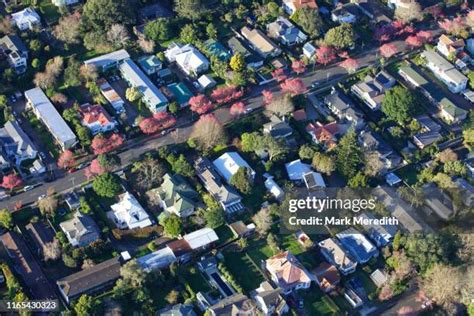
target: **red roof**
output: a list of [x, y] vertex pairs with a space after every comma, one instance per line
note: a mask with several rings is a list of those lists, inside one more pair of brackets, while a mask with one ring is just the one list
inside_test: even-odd
[[318, 121], [315, 125], [311, 123], [306, 126], [306, 131], [311, 134], [320, 142], [325, 144], [329, 149], [335, 146], [334, 138], [339, 131], [339, 126], [336, 122], [332, 122], [328, 124], [324, 125]]
[[294, 111], [292, 115], [295, 120], [298, 121], [305, 121], [307, 120], [307, 116], [305, 110], [303, 109], [299, 109], [301, 110]]
[[82, 116], [83, 121], [87, 124], [89, 125], [97, 122], [101, 125], [105, 125], [109, 124], [113, 121], [112, 120], [110, 116], [104, 109], [101, 105], [95, 105], [85, 104], [80, 107], [80, 112]]
[[294, 0], [290, 1], [285, 1], [292, 3], [296, 9], [299, 9], [304, 7], [308, 7], [316, 9], [318, 7], [315, 0]]

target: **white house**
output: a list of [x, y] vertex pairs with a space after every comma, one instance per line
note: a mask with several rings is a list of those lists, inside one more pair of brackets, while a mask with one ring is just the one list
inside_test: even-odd
[[307, 42], [307, 43], [303, 45], [303, 55], [309, 59], [311, 59], [315, 56], [316, 52], [316, 47], [314, 46], [309, 42]]
[[285, 194], [282, 188], [274, 181], [273, 176], [272, 176], [268, 174], [264, 174], [264, 177], [266, 177], [264, 184], [267, 190], [278, 200], [282, 200]]
[[175, 62], [187, 75], [196, 76], [208, 70], [210, 64], [206, 57], [199, 51], [195, 47], [190, 44], [184, 45], [184, 46], [178, 43], [172, 43], [166, 51], [165, 54], [166, 57], [169, 62]]
[[258, 308], [262, 311], [264, 316], [277, 315], [281, 315], [285, 314], [289, 311], [289, 307], [284, 299], [281, 294], [282, 290], [279, 288], [275, 288], [267, 281], [263, 281], [257, 289], [253, 292], [252, 297], [256, 303]]
[[229, 183], [232, 177], [241, 167], [244, 167], [251, 171], [250, 172], [253, 179], [256, 173], [242, 157], [236, 152], [227, 152], [222, 155], [218, 158], [213, 161], [213, 163], [219, 174]]
[[68, 149], [74, 146], [77, 142], [77, 138], [71, 129], [42, 90], [38, 87], [24, 92], [24, 94], [27, 101], [27, 107], [32, 109], [38, 119], [40, 119], [50, 132], [62, 149]]
[[23, 10], [15, 13], [11, 15], [13, 23], [17, 26], [20, 31], [28, 30], [32, 30], [36, 27], [41, 25], [41, 21], [40, 17], [36, 11], [32, 8], [27, 8]]
[[349, 4], [343, 5], [335, 9], [331, 12], [331, 18], [333, 22], [344, 23], [348, 23], [352, 24], [356, 22], [357, 20], [357, 16], [354, 12], [358, 10], [357, 6], [356, 5], [352, 3], [347, 3]]
[[98, 85], [102, 94], [106, 99], [112, 106], [117, 114], [121, 114], [121, 113], [125, 112], [125, 107], [124, 109], [125, 102], [116, 91], [106, 80], [102, 78], [97, 81], [97, 85]]
[[112, 211], [107, 214], [109, 218], [111, 218], [119, 229], [127, 229], [142, 228], [147, 227], [153, 225], [148, 214], [133, 195], [128, 192], [125, 192], [119, 196], [119, 202], [115, 204], [111, 205]]
[[469, 79], [458, 70], [449, 62], [440, 55], [434, 51], [425, 50], [422, 55], [426, 60], [426, 65], [433, 73], [438, 79], [445, 83], [450, 91], [454, 93], [459, 93], [465, 90]]
[[4, 151], [9, 158], [14, 160], [18, 166], [23, 160], [32, 159], [36, 158], [37, 154], [37, 150], [34, 144], [28, 136], [16, 121], [7, 121], [4, 126], [4, 127], [0, 129], [0, 146]]
[[290, 46], [303, 43], [308, 39], [307, 35], [305, 34], [285, 17], [279, 16], [277, 20], [267, 25], [267, 32], [270, 37], [278, 40], [284, 45]]
[[295, 13], [298, 9], [301, 9], [306, 7], [314, 9], [317, 9], [318, 7], [315, 0], [283, 0], [283, 8], [285, 12], [289, 15], [291, 15]]
[[15, 70], [16, 74], [20, 74], [25, 73], [27, 69], [28, 51], [25, 45], [19, 37], [15, 35], [11, 36], [8, 35], [0, 38], [0, 56], [3, 55], [7, 56], [8, 62], [11, 68]]
[[328, 262], [332, 264], [337, 267], [340, 272], [345, 275], [355, 272], [358, 263], [354, 261], [346, 251], [339, 243], [338, 241], [332, 238], [329, 238], [318, 243], [321, 252]]
[[436, 48], [440, 54], [442, 54], [445, 58], [449, 58], [450, 55], [456, 57], [459, 53], [463, 51], [465, 46], [465, 41], [462, 39], [455, 39], [452, 37], [442, 34], [439, 39]]
[[58, 7], [61, 7], [69, 5], [73, 5], [79, 3], [79, 0], [52, 0], [52, 3]]

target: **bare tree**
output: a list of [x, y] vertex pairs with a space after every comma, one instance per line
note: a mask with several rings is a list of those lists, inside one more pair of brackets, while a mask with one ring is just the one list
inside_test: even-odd
[[93, 82], [97, 80], [98, 76], [98, 71], [96, 66], [92, 65], [82, 65], [80, 68], [80, 75], [82, 80], [86, 82]]
[[428, 273], [423, 281], [422, 286], [423, 290], [431, 297], [435, 299], [437, 303], [445, 306], [455, 302], [459, 302], [461, 298], [461, 290], [465, 282], [463, 274], [459, 268], [438, 264], [436, 264]]
[[195, 124], [192, 132], [190, 138], [195, 140], [199, 148], [206, 151], [214, 147], [222, 142], [225, 138], [225, 131], [222, 125], [216, 118], [213, 114], [207, 114], [200, 117], [200, 118]]
[[11, 19], [8, 17], [2, 17], [4, 18], [0, 19], [0, 34], [6, 35], [10, 35], [15, 33]]
[[57, 39], [63, 42], [70, 44], [76, 44], [80, 42], [80, 34], [81, 16], [79, 12], [66, 16], [62, 17], [59, 22], [54, 28], [53, 32], [53, 36]]
[[384, 166], [384, 165], [380, 158], [380, 154], [378, 152], [374, 151], [364, 152], [365, 167], [365, 171], [366, 175], [373, 177], [379, 175], [379, 173], [383, 170]]
[[450, 148], [448, 148], [437, 154], [436, 158], [442, 163], [445, 163], [451, 161], [457, 161], [458, 159], [458, 155]]
[[126, 44], [130, 38], [129, 34], [125, 26], [120, 24], [113, 24], [110, 29], [107, 33], [107, 40], [108, 40], [110, 44], [116, 48], [122, 47], [127, 45]]
[[413, 1], [408, 4], [406, 4], [403, 6], [397, 6], [396, 10], [395, 11], [395, 17], [399, 20], [403, 21], [404, 23], [408, 23], [414, 21], [419, 21], [423, 19], [423, 15], [422, 10], [420, 4], [414, 1]]
[[290, 96], [289, 95], [285, 95], [277, 98], [273, 98], [272, 102], [266, 105], [266, 109], [267, 113], [270, 116], [274, 114], [278, 115], [279, 116], [285, 116], [285, 115], [294, 111], [294, 106]]
[[138, 40], [138, 44], [144, 53], [153, 53], [155, 49], [155, 42], [151, 40], [147, 40], [143, 37], [139, 37]]
[[253, 220], [258, 229], [259, 234], [264, 235], [269, 231], [273, 222], [270, 212], [270, 211], [267, 207], [263, 207], [253, 216]]
[[52, 261], [58, 260], [61, 256], [61, 246], [58, 239], [57, 241], [56, 237], [52, 242], [45, 244], [45, 245], [43, 249], [43, 256], [45, 261], [53, 260]]
[[95, 264], [93, 260], [89, 258], [84, 260], [82, 265], [81, 268], [83, 270], [90, 268], [94, 266], [95, 266]]
[[66, 96], [67, 95], [65, 95], [61, 93], [56, 93], [51, 97], [51, 101], [56, 104], [63, 105], [65, 105], [66, 104], [68, 100]]
[[144, 159], [144, 160], [134, 163], [132, 171], [135, 175], [135, 181], [139, 188], [144, 190], [148, 190], [153, 187], [161, 183], [161, 179], [165, 172], [164, 168], [159, 161], [149, 156]]
[[46, 197], [44, 197], [38, 201], [38, 207], [40, 211], [43, 215], [50, 216], [54, 216], [56, 210], [58, 206], [58, 200], [56, 196], [55, 192], [53, 188], [48, 188], [48, 191]]
[[44, 72], [36, 73], [34, 81], [35, 85], [44, 89], [50, 88], [54, 86], [58, 77], [61, 73], [63, 69], [63, 57], [57, 56], [52, 59], [48, 60], [46, 67]]

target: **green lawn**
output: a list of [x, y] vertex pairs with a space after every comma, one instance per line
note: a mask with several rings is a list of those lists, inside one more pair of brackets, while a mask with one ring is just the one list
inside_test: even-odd
[[225, 255], [225, 264], [231, 274], [233, 275], [237, 282], [241, 286], [245, 292], [249, 292], [259, 287], [260, 283], [264, 281], [263, 276], [256, 263], [252, 262], [252, 259], [243, 252], [226, 252]]
[[46, 19], [48, 24], [50, 24], [56, 22], [60, 17], [61, 16], [59, 12], [57, 7], [50, 1], [52, 0], [41, 0], [39, 4], [40, 11], [42, 16]]
[[207, 281], [198, 269], [188, 269], [185, 274], [185, 279], [191, 288], [195, 293], [200, 292], [206, 293], [207, 292], [211, 290], [212, 290], [209, 285]]
[[226, 225], [223, 225], [215, 229], [215, 231], [219, 239], [217, 243], [220, 245], [224, 244], [230, 241], [236, 237], [234, 235], [230, 228]]
[[339, 308], [330, 297], [323, 293], [319, 288], [314, 287], [307, 291], [302, 293], [304, 300], [304, 304], [306, 312], [310, 315], [338, 315], [342, 314]]
[[261, 261], [267, 259], [275, 254], [275, 253], [267, 244], [265, 240], [249, 240], [249, 245], [246, 252], [254, 262], [258, 265], [260, 265]]

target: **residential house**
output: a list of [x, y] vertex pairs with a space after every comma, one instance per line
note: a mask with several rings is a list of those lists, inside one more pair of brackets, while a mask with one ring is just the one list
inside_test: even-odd
[[358, 136], [358, 140], [365, 151], [377, 153], [379, 158], [383, 165], [382, 174], [385, 174], [388, 170], [398, 167], [402, 162], [402, 157], [396, 153], [390, 145], [386, 142], [376, 133], [369, 129], [365, 129], [360, 132]]
[[116, 280], [120, 278], [121, 262], [119, 258], [113, 258], [60, 279], [56, 283], [63, 297], [68, 304], [82, 295], [93, 295], [104, 291], [114, 286]]
[[327, 187], [321, 173], [320, 173], [312, 171], [303, 175], [303, 179], [307, 189], [315, 189]]
[[444, 56], [444, 57], [449, 59], [453, 57], [454, 58], [460, 53], [464, 50], [465, 45], [465, 41], [461, 38], [462, 39], [455, 39], [451, 36], [450, 36], [443, 34], [439, 37], [439, 39], [436, 47], [438, 52]]
[[289, 307], [284, 299], [281, 294], [282, 290], [279, 288], [275, 288], [267, 281], [263, 281], [257, 289], [252, 292], [252, 297], [260, 311], [266, 316], [275, 315], [283, 315], [289, 311]]
[[346, 3], [348, 4], [341, 5], [339, 6], [331, 12], [331, 18], [333, 22], [340, 23], [345, 23], [354, 24], [357, 20], [358, 14], [359, 16], [359, 11], [357, 5], [353, 3]]
[[302, 162], [300, 159], [284, 164], [287, 172], [288, 177], [291, 181], [295, 181], [300, 183], [304, 183], [308, 189], [324, 187], [326, 186], [321, 174], [316, 172], [312, 171], [311, 166]]
[[148, 75], [152, 75], [156, 73], [160, 70], [162, 69], [163, 63], [154, 55], [145, 55], [147, 56], [143, 56], [138, 59], [138, 63], [143, 71]]
[[412, 206], [403, 200], [395, 189], [387, 186], [379, 186], [372, 190], [372, 195], [376, 198], [378, 202], [382, 203], [391, 214], [393, 216], [397, 218], [399, 222], [408, 232], [413, 233], [419, 231], [425, 230], [429, 230], [428, 226], [417, 216], [415, 211]]
[[423, 190], [424, 203], [434, 211], [441, 219], [445, 220], [449, 220], [455, 212], [456, 207], [454, 204], [452, 199], [442, 190], [436, 185], [432, 183], [424, 185], [422, 188]]
[[440, 109], [439, 116], [449, 124], [454, 123], [458, 123], [466, 118], [467, 112], [463, 109], [457, 106], [447, 98], [440, 88], [429, 82], [412, 67], [408, 65], [406, 66], [400, 67], [398, 72], [405, 80], [418, 89], [434, 104]]
[[385, 95], [385, 91], [391, 88], [396, 84], [396, 80], [390, 75], [386, 71], [381, 71], [374, 77], [367, 75], [363, 81], [355, 84], [351, 86], [351, 92], [363, 101], [372, 111], [379, 110], [381, 107], [382, 102]]
[[235, 189], [223, 183], [221, 178], [210, 161], [206, 158], [198, 158], [195, 163], [195, 167], [198, 176], [206, 189], [219, 203], [225, 211], [230, 213], [242, 210], [244, 207], [241, 202], [242, 198]]
[[363, 226], [371, 240], [374, 241], [377, 247], [384, 247], [391, 243], [397, 231], [397, 226], [391, 225], [383, 225], [372, 223], [375, 217], [372, 213], [366, 212], [360, 215], [359, 217], [367, 221], [370, 224], [364, 224]]
[[42, 259], [44, 259], [44, 254], [47, 250], [48, 244], [55, 242], [55, 236], [53, 231], [50, 226], [43, 222], [39, 221], [40, 222], [30, 223], [24, 227], [28, 233], [29, 237], [33, 242], [36, 248], [36, 255]]
[[114, 109], [116, 113], [116, 114], [120, 114], [124, 112], [125, 112], [125, 102], [119, 95], [116, 91], [106, 80], [102, 78], [97, 81], [97, 85], [99, 86], [101, 93], [111, 105]]
[[32, 300], [49, 300], [58, 299], [47, 278], [44, 274], [40, 266], [29, 249], [27, 245], [20, 235], [14, 231], [8, 231], [1, 236], [0, 238], [7, 254], [13, 271], [19, 276], [22, 283], [28, 290], [29, 295], [27, 296]]
[[240, 293], [235, 294], [231, 295], [224, 298], [208, 308], [208, 311], [211, 316], [226, 316], [245, 315], [253, 313], [256, 307], [254, 302], [245, 295]]
[[284, 197], [285, 193], [281, 187], [274, 181], [273, 176], [272, 176], [268, 174], [264, 174], [265, 180], [264, 184], [266, 188], [277, 200], [281, 201]]
[[62, 7], [70, 5], [72, 5], [76, 4], [80, 2], [80, 0], [52, 0], [52, 3], [58, 7]]
[[197, 205], [198, 194], [187, 182], [181, 175], [177, 174], [173, 175], [165, 174], [163, 177], [163, 183], [156, 191], [160, 201], [161, 206], [167, 213], [174, 214], [180, 217], [187, 217], [193, 214]]
[[317, 121], [316, 124], [310, 123], [306, 126], [306, 131], [311, 137], [313, 142], [317, 144], [321, 144], [326, 150], [330, 150], [336, 147], [338, 137], [344, 129], [342, 125], [334, 121], [330, 123], [326, 124], [320, 123], [322, 122]]
[[286, 138], [292, 135], [293, 134], [293, 130], [289, 124], [286, 120], [286, 119], [281, 120], [278, 116], [272, 115], [270, 119], [270, 122], [264, 124], [263, 127], [263, 132], [265, 135], [269, 135], [274, 138], [277, 139]]
[[177, 43], [172, 43], [165, 52], [165, 56], [169, 62], [175, 62], [181, 70], [189, 76], [197, 76], [202, 73], [209, 69], [210, 64], [206, 57], [198, 50], [190, 44], [184, 45]]
[[6, 157], [14, 161], [16, 165], [19, 165], [22, 161], [30, 159], [36, 159], [38, 151], [33, 143], [20, 126], [17, 121], [7, 121], [4, 125], [4, 127], [0, 129], [0, 146], [3, 150], [6, 155]]
[[173, 83], [168, 85], [164, 90], [167, 95], [170, 99], [174, 99], [181, 107], [182, 108], [188, 106], [189, 102], [189, 101], [194, 95], [191, 91], [184, 83], [180, 82], [178, 83]]
[[378, 1], [374, 0], [359, 0], [356, 4], [361, 11], [368, 17], [370, 22], [374, 24], [380, 24], [391, 23], [392, 21], [386, 14], [385, 15], [386, 11]]
[[[10, 168], [11, 166], [11, 164], [6, 154], [3, 150], [4, 149], [0, 149], [0, 171], [4, 171]], [[1, 197], [5, 197], [2, 195], [0, 198], [0, 200], [4, 200]]]
[[304, 44], [302, 49], [303, 51], [303, 55], [309, 59], [311, 59], [310, 60], [314, 58], [316, 53], [316, 47], [309, 42], [308, 42]]
[[89, 105], [91, 104], [87, 103], [80, 106], [79, 111], [81, 118], [82, 125], [88, 128], [93, 136], [99, 133], [104, 133], [112, 130], [116, 128], [117, 123], [106, 111], [102, 106], [98, 104], [94, 105]]
[[234, 36], [228, 40], [227, 44], [231, 51], [234, 55], [238, 53], [242, 55], [247, 66], [251, 68], [258, 68], [263, 66], [264, 60], [251, 49], [238, 37]]
[[443, 98], [439, 103], [439, 107], [441, 108], [439, 113], [441, 118], [445, 121], [450, 124], [454, 123], [458, 123], [466, 119], [468, 113], [469, 112], [457, 106], [447, 98]]
[[318, 7], [315, 0], [283, 0], [283, 8], [285, 12], [289, 15], [291, 15], [295, 13], [298, 9], [306, 8], [317, 9]]
[[430, 118], [426, 115], [422, 115], [415, 118], [421, 126], [421, 131], [412, 137], [416, 145], [421, 149], [422, 149], [436, 142], [442, 138], [441, 133], [440, 135], [441, 126], [435, 122]]
[[338, 90], [333, 87], [330, 94], [325, 97], [324, 100], [325, 103], [333, 113], [335, 115], [340, 119], [344, 119], [353, 125], [357, 129], [362, 128], [365, 124], [362, 113], [354, 107], [355, 106], [349, 98], [344, 94]]
[[467, 175], [472, 179], [474, 179], [474, 156], [473, 158], [470, 154], [467, 159], [464, 161], [467, 171]]
[[462, 178], [458, 178], [454, 181], [457, 186], [459, 190], [463, 204], [468, 207], [473, 207], [474, 205], [474, 187], [471, 183], [466, 180]]
[[237, 152], [228, 152], [223, 154], [212, 162], [221, 176], [225, 179], [227, 183], [229, 183], [233, 175], [237, 173], [240, 168], [246, 168], [250, 173], [252, 178], [254, 178], [256, 174], [254, 170], [250, 166]]
[[133, 195], [128, 192], [126, 192], [118, 196], [119, 201], [115, 204], [111, 205], [111, 210], [107, 214], [108, 217], [112, 219], [118, 228], [123, 229], [129, 229], [142, 228], [147, 227], [152, 225], [152, 222], [148, 214]]
[[0, 56], [6, 56], [7, 60], [10, 67], [15, 70], [16, 74], [21, 74], [27, 71], [28, 50], [22, 40], [18, 36], [14, 35], [8, 35], [0, 38]]
[[467, 40], [466, 49], [468, 53], [472, 56], [474, 56], [474, 38], [471, 38]]
[[31, 175], [36, 176], [40, 175], [46, 172], [46, 166], [42, 163], [40, 159], [36, 159], [28, 169]]
[[378, 288], [381, 288], [388, 280], [388, 274], [383, 271], [379, 269], [376, 269], [375, 271], [370, 274], [370, 278]]
[[159, 310], [159, 315], [162, 316], [197, 316], [193, 309], [193, 305], [189, 304], [182, 304], [180, 303], [166, 308], [160, 311]]
[[257, 29], [251, 29], [246, 26], [241, 29], [241, 33], [243, 37], [247, 40], [250, 45], [260, 56], [264, 58], [271, 57], [275, 57], [281, 54], [281, 49], [275, 44], [261, 31]]
[[344, 285], [344, 298], [348, 301], [352, 308], [358, 308], [362, 306], [364, 302], [363, 298], [360, 291], [358, 291], [359, 289], [358, 287], [356, 290], [354, 282], [349, 283], [354, 279], [352, 279]]
[[12, 21], [20, 31], [31, 30], [41, 25], [41, 21], [40, 17], [36, 11], [33, 8], [29, 7], [21, 11], [12, 14], [11, 17]]
[[118, 66], [123, 77], [128, 83], [132, 87], [137, 88], [140, 92], [142, 96], [142, 101], [145, 103], [152, 113], [164, 112], [167, 108], [168, 100], [164, 95], [152, 82], [140, 69], [131, 59], [127, 59]]
[[243, 238], [249, 237], [250, 236], [255, 232], [256, 228], [255, 224], [252, 223], [247, 225], [242, 221], [236, 221], [236, 222], [229, 224], [228, 225], [228, 226], [236, 237]]
[[295, 290], [304, 289], [308, 289], [311, 285], [313, 277], [306, 269], [290, 251], [286, 251], [273, 256], [264, 262], [264, 268], [270, 275], [273, 282], [279, 286], [284, 294], [289, 294]]
[[459, 93], [466, 89], [468, 78], [464, 75], [458, 70], [449, 62], [437, 53], [434, 51], [425, 50], [422, 55], [426, 60], [426, 67], [431, 70], [436, 77], [444, 83], [445, 83], [450, 91], [454, 93]]
[[205, 51], [206, 50], [207, 51], [209, 55], [216, 57], [220, 60], [225, 62], [230, 60], [231, 56], [231, 52], [227, 49], [219, 42], [214, 39], [209, 39], [204, 42]]
[[328, 262], [337, 267], [337, 268], [343, 275], [347, 275], [351, 273], [355, 272], [357, 266], [357, 262], [353, 260], [350, 254], [346, 253], [346, 251], [336, 239], [332, 238], [328, 238], [318, 243], [320, 249], [322, 254]]
[[317, 268], [313, 270], [313, 274], [316, 282], [320, 288], [323, 292], [328, 293], [334, 291], [340, 282], [341, 278], [337, 268], [333, 265], [326, 262], [322, 262]]
[[358, 232], [355, 228], [352, 227], [335, 235], [339, 240], [344, 248], [347, 249], [354, 259], [360, 264], [366, 263], [371, 259], [376, 257], [379, 255], [379, 251], [362, 233]]
[[45, 94], [39, 87], [29, 90], [24, 93], [27, 101], [27, 106], [32, 109], [37, 118], [41, 120], [56, 141], [61, 147], [64, 150], [71, 148], [77, 143], [77, 139], [75, 135]]
[[292, 46], [296, 44], [300, 44], [306, 42], [308, 36], [287, 19], [285, 17], [279, 16], [277, 20], [267, 25], [267, 32], [270, 38], [278, 40], [282, 44], [288, 46]]
[[215, 87], [217, 84], [215, 80], [211, 76], [207, 75], [203, 75], [199, 77], [197, 81], [202, 89], [203, 90], [204, 90]]
[[70, 211], [74, 211], [80, 208], [81, 206], [79, 195], [74, 191], [71, 192], [66, 194], [64, 199]]
[[85, 214], [79, 213], [81, 212], [76, 212], [72, 219], [60, 223], [60, 227], [66, 236], [70, 244], [74, 247], [82, 247], [87, 246], [100, 238], [100, 230], [97, 225], [91, 217]]
[[100, 71], [104, 72], [111, 69], [117, 68], [120, 64], [126, 60], [130, 59], [130, 55], [128, 53], [125, 49], [122, 49], [106, 54], [84, 61], [85, 66], [91, 66], [96, 68]]
[[181, 238], [170, 242], [163, 248], [159, 250], [138, 258], [137, 261], [146, 271], [151, 271], [168, 267], [171, 264], [175, 262], [187, 262], [195, 253], [208, 248], [214, 244], [219, 238], [213, 229], [209, 228], [204, 228], [186, 235]]

